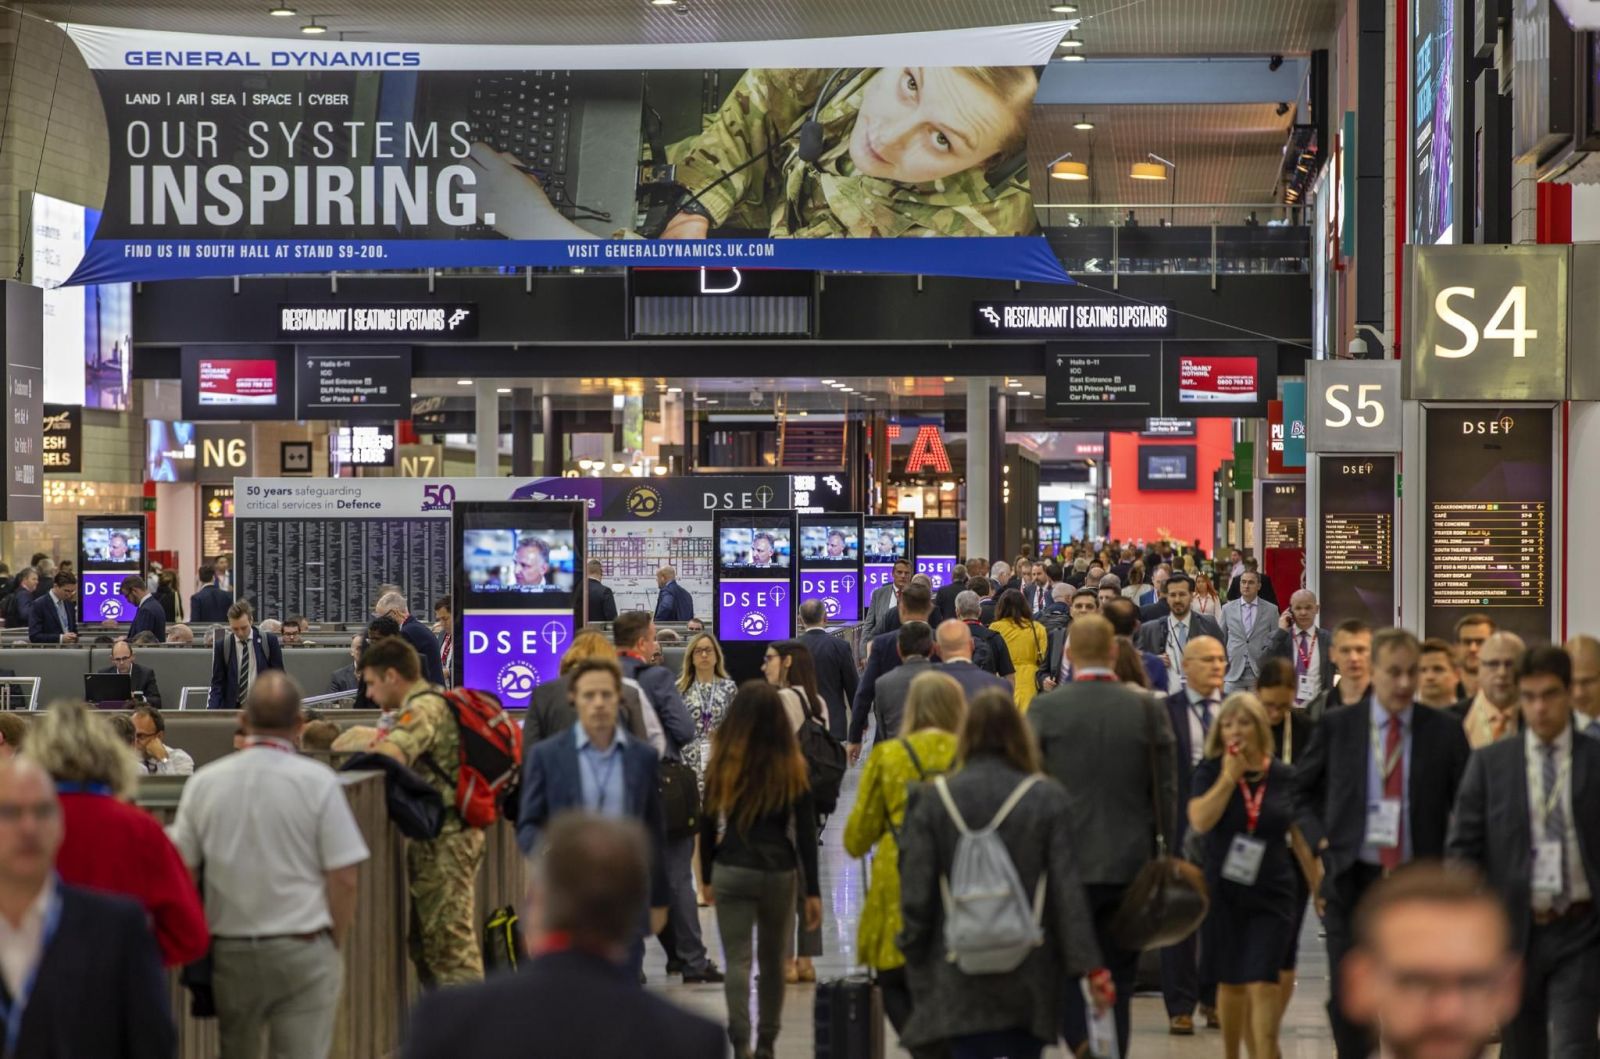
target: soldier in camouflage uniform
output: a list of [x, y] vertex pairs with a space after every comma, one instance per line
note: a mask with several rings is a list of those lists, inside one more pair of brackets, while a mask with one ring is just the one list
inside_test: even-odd
[[411, 903], [410, 952], [420, 980], [427, 988], [482, 980], [483, 966], [475, 909], [475, 887], [486, 839], [482, 830], [465, 826], [455, 807], [459, 757], [459, 728], [439, 689], [422, 679], [419, 656], [409, 643], [396, 636], [373, 642], [362, 656], [360, 669], [370, 698], [386, 711], [399, 711], [393, 726], [373, 750], [400, 761], [426, 779], [440, 794], [446, 807], [441, 833], [433, 840], [407, 842], [407, 867]]
[[[670, 147], [667, 153], [690, 197], [663, 237], [694, 237], [711, 228], [752, 228], [774, 237], [1004, 236], [1029, 234], [1037, 223], [1022, 154], [1037, 78], [1028, 66], [927, 69], [890, 68], [843, 71], [792, 69], [747, 71], [700, 135]], [[820, 99], [821, 154], [813, 164], [800, 157], [801, 128]], [[729, 178], [727, 174], [755, 158], [761, 159]]]

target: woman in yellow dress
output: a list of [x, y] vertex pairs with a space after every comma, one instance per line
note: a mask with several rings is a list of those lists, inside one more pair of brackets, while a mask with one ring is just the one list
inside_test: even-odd
[[844, 834], [844, 847], [852, 857], [863, 857], [874, 848], [866, 900], [858, 930], [859, 960], [874, 971], [883, 994], [885, 1011], [897, 1032], [903, 1028], [911, 1011], [911, 995], [904, 968], [905, 960], [894, 943], [901, 926], [898, 833], [904, 819], [909, 786], [951, 769], [965, 712], [964, 692], [956, 681], [943, 673], [929, 672], [916, 677], [908, 692], [901, 738], [875, 745], [868, 759]]
[[1025, 711], [1036, 693], [1035, 672], [1044, 662], [1048, 641], [1048, 634], [1043, 625], [1034, 621], [1026, 599], [1020, 591], [1013, 589], [1003, 593], [996, 607], [996, 615], [991, 628], [1001, 636], [1007, 647], [1015, 670], [1015, 698], [1018, 708]]

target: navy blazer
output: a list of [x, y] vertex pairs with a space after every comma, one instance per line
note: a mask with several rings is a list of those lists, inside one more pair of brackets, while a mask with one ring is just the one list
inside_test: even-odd
[[670, 581], [659, 590], [654, 616], [654, 620], [660, 622], [685, 622], [694, 617], [694, 607], [692, 595], [674, 581]]
[[589, 622], [607, 622], [616, 620], [618, 612], [612, 589], [592, 577], [587, 580], [586, 592]]
[[851, 744], [858, 744], [862, 742], [874, 702], [876, 681], [882, 676], [898, 667], [901, 663], [898, 653], [898, 632], [886, 632], [874, 637], [871, 642], [867, 662], [859, 683], [853, 704], [847, 740]]
[[[230, 631], [218, 637], [213, 646], [213, 660], [212, 675], [207, 703], [207, 709], [233, 709], [242, 706], [238, 701], [238, 653], [233, 647], [236, 638]], [[267, 670], [284, 668], [280, 640], [274, 635], [252, 627], [251, 640], [256, 659], [255, 671], [257, 679]]]
[[33, 643], [59, 643], [63, 632], [77, 633], [78, 629], [76, 609], [79, 600], [63, 600], [62, 604], [67, 616], [67, 628], [62, 629], [53, 597], [40, 597], [34, 601], [28, 615], [29, 641]]
[[192, 623], [223, 623], [227, 621], [227, 611], [233, 602], [233, 597], [213, 584], [205, 584], [191, 596], [189, 618]]
[[[581, 765], [577, 744], [576, 727], [559, 733], [534, 745], [525, 757], [517, 826], [518, 845], [525, 854], [533, 852], [548, 821], [563, 811], [583, 809]], [[628, 815], [640, 820], [648, 833], [652, 849], [650, 906], [660, 908], [669, 905], [669, 892], [664, 855], [665, 825], [659, 790], [659, 762], [652, 746], [624, 735], [618, 730], [623, 742], [623, 776]]]
[[[1331, 632], [1318, 626], [1315, 630], [1318, 655], [1319, 689], [1324, 691], [1332, 688], [1334, 669], [1331, 657]], [[1297, 651], [1295, 642], [1300, 630], [1292, 621], [1288, 631], [1280, 628], [1275, 631], [1266, 649], [1267, 656], [1283, 658], [1295, 666]]]
[[158, 643], [166, 643], [166, 621], [165, 610], [154, 595], [146, 595], [137, 608], [127, 635], [130, 645], [141, 632], [148, 631], [154, 635]]
[[1181, 852], [1188, 827], [1187, 804], [1192, 795], [1192, 781], [1194, 748], [1189, 725], [1190, 706], [1187, 691], [1185, 690], [1163, 697], [1175, 737], [1175, 749], [1177, 784], [1177, 799], [1174, 832], [1172, 843], [1174, 852]]
[[411, 615], [401, 624], [400, 633], [413, 647], [417, 652], [421, 662], [422, 676], [430, 683], [441, 686], [449, 686], [443, 670], [439, 641], [428, 627]]
[[859, 676], [853, 653], [847, 642], [822, 629], [811, 629], [802, 633], [798, 641], [809, 648], [813, 657], [819, 693], [827, 704], [830, 730], [835, 737], [842, 740], [846, 737], [851, 705], [859, 685]]

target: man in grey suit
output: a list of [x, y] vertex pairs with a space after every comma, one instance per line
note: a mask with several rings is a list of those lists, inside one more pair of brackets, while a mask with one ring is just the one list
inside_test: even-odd
[[875, 635], [887, 631], [885, 624], [890, 615], [897, 612], [901, 594], [910, 582], [912, 571], [910, 563], [904, 559], [898, 559], [893, 566], [891, 582], [881, 586], [872, 593], [862, 623], [862, 645], [869, 645]]
[[874, 694], [875, 708], [879, 726], [875, 738], [879, 741], [889, 740], [898, 736], [911, 683], [917, 676], [934, 670], [930, 658], [933, 648], [933, 635], [931, 626], [926, 622], [913, 620], [902, 624], [898, 630], [897, 649], [900, 665], [877, 680]]
[[983, 689], [995, 689], [1008, 696], [1013, 695], [1013, 688], [1008, 682], [976, 665], [972, 660], [973, 642], [969, 626], [961, 620], [954, 618], [941, 623], [935, 631], [940, 662], [936, 669], [956, 680], [961, 686], [968, 702]]
[[1260, 671], [1278, 627], [1277, 608], [1260, 597], [1260, 574], [1248, 568], [1239, 579], [1241, 594], [1239, 599], [1228, 602], [1221, 609], [1220, 616], [1229, 668], [1226, 677], [1225, 692], [1253, 691], [1258, 683]]
[[[1027, 715], [1040, 744], [1045, 772], [1066, 787], [1078, 866], [1086, 891], [1103, 957], [1117, 987], [1116, 1022], [1122, 1055], [1128, 1054], [1129, 1002], [1133, 992], [1138, 953], [1115, 946], [1108, 932], [1128, 885], [1155, 853], [1157, 828], [1165, 835], [1173, 835], [1172, 815], [1177, 804], [1175, 740], [1166, 709], [1155, 698], [1118, 682], [1113, 672], [1114, 634], [1111, 624], [1098, 614], [1075, 619], [1067, 649], [1074, 681], [1033, 699]], [[1063, 1035], [1072, 1049], [1087, 1041], [1086, 1012], [1075, 982], [1066, 996]]]

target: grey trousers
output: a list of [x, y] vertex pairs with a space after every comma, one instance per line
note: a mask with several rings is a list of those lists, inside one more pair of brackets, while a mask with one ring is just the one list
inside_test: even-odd
[[263, 1053], [264, 1033], [270, 1059], [326, 1059], [331, 1049], [343, 974], [343, 959], [329, 936], [308, 941], [285, 938], [257, 941], [215, 938], [213, 984], [218, 1015], [221, 1059], [258, 1059]]
[[759, 972], [757, 1037], [760, 1043], [771, 1045], [779, 1033], [785, 993], [784, 958], [793, 927], [796, 875], [793, 871], [767, 872], [716, 863], [712, 876], [716, 915], [726, 962], [725, 994], [728, 1013], [730, 1041], [738, 1054], [749, 1050], [751, 1044], [750, 979], [752, 964], [752, 930], [755, 936], [754, 948]]
[[1532, 926], [1525, 959], [1525, 977], [1522, 1008], [1503, 1033], [1502, 1056], [1506, 1059], [1593, 1059], [1598, 1054], [1596, 1022], [1600, 1017], [1600, 947], [1596, 946], [1597, 925], [1592, 912], [1586, 919], [1567, 919], [1547, 926]]
[[683, 962], [685, 971], [692, 973], [705, 972], [707, 965], [707, 951], [703, 942], [698, 909], [698, 898], [693, 872], [692, 861], [696, 838], [692, 835], [681, 839], [668, 839], [665, 844], [665, 857], [670, 900], [669, 917], [677, 958]]

